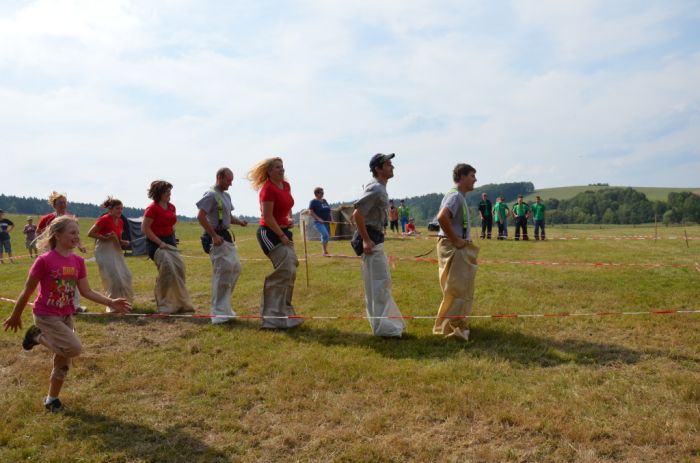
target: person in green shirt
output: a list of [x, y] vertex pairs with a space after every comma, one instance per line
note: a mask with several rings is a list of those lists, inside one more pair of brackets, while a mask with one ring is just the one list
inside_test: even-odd
[[406, 232], [406, 225], [408, 224], [410, 216], [410, 209], [405, 205], [405, 201], [401, 199], [398, 209], [398, 214], [401, 225], [402, 233]]
[[517, 203], [513, 206], [512, 211], [513, 216], [515, 220], [515, 240], [520, 240], [521, 230], [522, 228], [522, 234], [523, 240], [528, 240], [527, 226], [527, 222], [530, 216], [530, 208], [527, 203], [523, 202], [523, 195], [518, 195]]
[[545, 240], [545, 205], [541, 201], [540, 196], [535, 196], [535, 203], [531, 207], [533, 215], [535, 240]]
[[507, 240], [507, 218], [510, 211], [502, 196], [496, 197], [496, 203], [493, 207], [493, 216], [497, 226], [498, 230], [498, 240]]

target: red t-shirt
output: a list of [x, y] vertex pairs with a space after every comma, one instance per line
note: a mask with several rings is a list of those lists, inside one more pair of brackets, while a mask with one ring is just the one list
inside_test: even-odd
[[163, 209], [158, 203], [153, 202], [145, 209], [144, 216], [152, 219], [153, 221], [151, 227], [152, 231], [159, 237], [164, 237], [172, 235], [174, 232], [174, 226], [177, 220], [176, 215], [176, 208], [172, 203], [168, 203], [168, 207], [167, 210]]
[[77, 282], [87, 276], [85, 263], [83, 258], [72, 253], [64, 257], [55, 250], [51, 250], [37, 258], [30, 270], [29, 274], [39, 280], [39, 293], [34, 303], [33, 313], [40, 316], [62, 316], [71, 315], [75, 312], [74, 301], [75, 293], [77, 289]]
[[[51, 223], [57, 216], [55, 213], [50, 213], [43, 216], [40, 220], [37, 226], [37, 235], [41, 234]], [[75, 218], [75, 215], [65, 211], [64, 215]]]
[[45, 228], [48, 227], [51, 222], [56, 218], [56, 214], [54, 213], [51, 213], [44, 215], [40, 220], [37, 226], [37, 235], [42, 233]]
[[97, 232], [102, 235], [106, 235], [111, 232], [113, 232], [117, 238], [121, 240], [123, 229], [123, 222], [120, 216], [117, 221], [116, 225], [113, 220], [108, 213], [98, 218], [95, 224], [97, 228], [96, 229]]
[[[282, 190], [268, 179], [263, 185], [259, 193], [260, 206], [262, 214], [262, 202], [273, 202], [273, 216], [280, 227], [287, 227], [289, 222], [289, 214], [294, 204], [294, 200], [291, 194], [291, 188], [288, 182], [284, 181]], [[260, 226], [266, 226], [263, 215], [261, 215]]]

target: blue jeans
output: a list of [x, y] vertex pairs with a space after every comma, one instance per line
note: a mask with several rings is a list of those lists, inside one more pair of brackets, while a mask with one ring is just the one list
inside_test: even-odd
[[0, 253], [2, 253], [4, 248], [4, 250], [9, 254], [13, 253], [12, 252], [11, 245], [11, 241], [12, 240], [9, 239], [5, 240], [1, 240], [0, 243]]
[[318, 231], [321, 237], [321, 242], [325, 244], [329, 241], [330, 237], [329, 228], [330, 230], [329, 224], [317, 222], [315, 220], [314, 225], [315, 227]]

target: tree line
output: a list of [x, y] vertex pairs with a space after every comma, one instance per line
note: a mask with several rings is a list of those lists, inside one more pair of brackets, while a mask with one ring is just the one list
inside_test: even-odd
[[642, 193], [632, 188], [617, 188], [613, 187], [594, 191], [586, 191], [578, 194], [572, 198], [561, 200], [551, 198], [544, 201], [547, 211], [547, 222], [552, 223], [589, 224], [633, 224], [650, 223], [656, 220], [661, 221], [667, 225], [675, 223], [700, 223], [700, 196], [691, 192], [670, 192], [667, 201], [651, 201]]

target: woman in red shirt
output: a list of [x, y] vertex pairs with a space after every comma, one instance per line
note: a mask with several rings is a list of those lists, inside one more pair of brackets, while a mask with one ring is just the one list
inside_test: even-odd
[[[108, 197], [101, 206], [109, 211], [99, 218], [88, 232], [88, 236], [96, 240], [95, 255], [104, 289], [109, 298], [123, 298], [133, 303], [132, 275], [126, 264], [122, 250], [122, 246], [127, 246], [128, 242], [121, 239], [124, 223], [122, 219], [123, 203], [118, 199]], [[108, 306], [107, 311], [111, 310]]]
[[259, 191], [261, 215], [260, 224], [256, 234], [260, 247], [273, 264], [273, 272], [265, 277], [261, 313], [262, 317], [286, 317], [284, 318], [262, 318], [262, 329], [288, 329], [299, 325], [304, 321], [299, 318], [288, 318], [296, 316], [292, 303], [292, 298], [298, 260], [294, 250], [291, 229], [293, 225], [291, 210], [294, 204], [289, 183], [285, 179], [285, 172], [282, 158], [277, 157], [262, 160], [249, 172], [248, 177], [254, 189]]
[[177, 220], [175, 207], [170, 201], [173, 184], [163, 180], [152, 181], [147, 196], [154, 201], [145, 210], [142, 225], [142, 229], [147, 238], [149, 257], [154, 260], [159, 271], [159, 275], [156, 281], [155, 294], [159, 313], [177, 313], [194, 312], [185, 284], [185, 267], [184, 263], [176, 251], [175, 224]]

